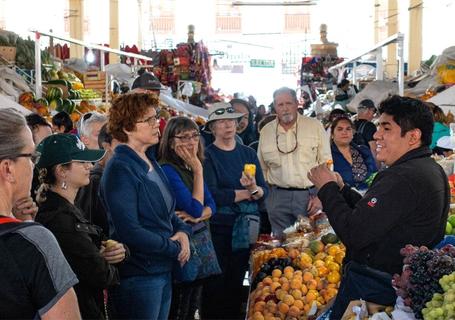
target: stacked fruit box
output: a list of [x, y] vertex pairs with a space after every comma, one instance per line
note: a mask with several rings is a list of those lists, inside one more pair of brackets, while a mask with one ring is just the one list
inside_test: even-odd
[[103, 99], [105, 99], [106, 76], [106, 73], [103, 71], [87, 71], [82, 74], [82, 81], [86, 89], [92, 89], [98, 91], [103, 94]]

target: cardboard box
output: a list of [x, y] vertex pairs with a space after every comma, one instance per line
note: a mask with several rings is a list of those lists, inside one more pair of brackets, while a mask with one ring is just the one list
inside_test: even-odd
[[379, 305], [371, 302], [368, 302], [359, 300], [355, 300], [350, 302], [350, 303], [345, 311], [341, 320], [348, 320], [355, 319], [356, 314], [352, 311], [353, 307], [356, 306], [361, 306], [363, 302], [366, 305], [368, 313], [369, 314], [364, 319], [368, 319], [368, 316], [369, 315], [370, 316], [376, 313], [380, 312], [384, 312], [387, 307], [388, 309], [388, 306]]
[[7, 60], [7, 61], [15, 63], [16, 51], [16, 47], [2, 46], [0, 46], [0, 56]]

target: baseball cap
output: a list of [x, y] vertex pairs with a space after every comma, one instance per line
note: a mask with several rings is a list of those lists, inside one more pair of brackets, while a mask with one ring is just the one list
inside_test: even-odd
[[55, 134], [47, 137], [37, 146], [37, 150], [40, 154], [40, 158], [36, 165], [39, 168], [49, 168], [59, 164], [65, 164], [73, 161], [84, 162], [95, 162], [103, 158], [105, 154], [105, 150], [93, 150], [87, 149], [83, 142], [76, 136], [71, 134], [65, 134]]
[[156, 76], [149, 72], [144, 72], [138, 77], [134, 80], [132, 87], [133, 91], [135, 89], [156, 90], [166, 90], [166, 87], [162, 85]]
[[376, 108], [373, 101], [369, 99], [365, 99], [361, 101], [358, 106], [358, 109], [372, 109], [376, 110]]

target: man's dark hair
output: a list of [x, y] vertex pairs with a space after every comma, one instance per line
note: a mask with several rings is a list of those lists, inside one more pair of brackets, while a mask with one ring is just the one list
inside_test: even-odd
[[52, 117], [52, 124], [58, 127], [64, 126], [64, 133], [69, 133], [73, 128], [73, 121], [72, 121], [70, 116], [67, 112], [63, 111], [61, 111]]
[[108, 134], [107, 125], [109, 124], [105, 123], [101, 128], [98, 137], [98, 144], [100, 149], [104, 149], [103, 144], [103, 143], [107, 143], [110, 145], [112, 142], [113, 138], [111, 134], [109, 132]]
[[47, 126], [51, 127], [51, 125], [47, 122], [45, 118], [40, 115], [36, 113], [31, 113], [25, 117], [26, 119], [27, 125], [31, 128], [33, 128], [39, 126]]
[[432, 113], [426, 104], [419, 100], [407, 97], [403, 97], [396, 95], [394, 95], [381, 102], [379, 109], [380, 114], [385, 113], [393, 117], [393, 120], [401, 127], [401, 136], [404, 136], [409, 130], [418, 129], [421, 131], [421, 146], [427, 146], [431, 145], [434, 122]]

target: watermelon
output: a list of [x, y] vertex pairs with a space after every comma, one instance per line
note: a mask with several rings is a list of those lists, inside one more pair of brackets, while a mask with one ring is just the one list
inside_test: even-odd
[[51, 109], [55, 110], [59, 112], [64, 110], [63, 105], [64, 107], [63, 100], [61, 98], [58, 98], [51, 100], [49, 104], [50, 109]]
[[62, 98], [63, 94], [63, 90], [61, 88], [57, 87], [50, 87], [47, 92], [46, 96], [47, 100], [51, 101], [55, 99]]
[[40, 105], [47, 106], [45, 107], [49, 106], [49, 103], [48, 102], [45, 98], [41, 98], [36, 101], [36, 102], [40, 104]]

